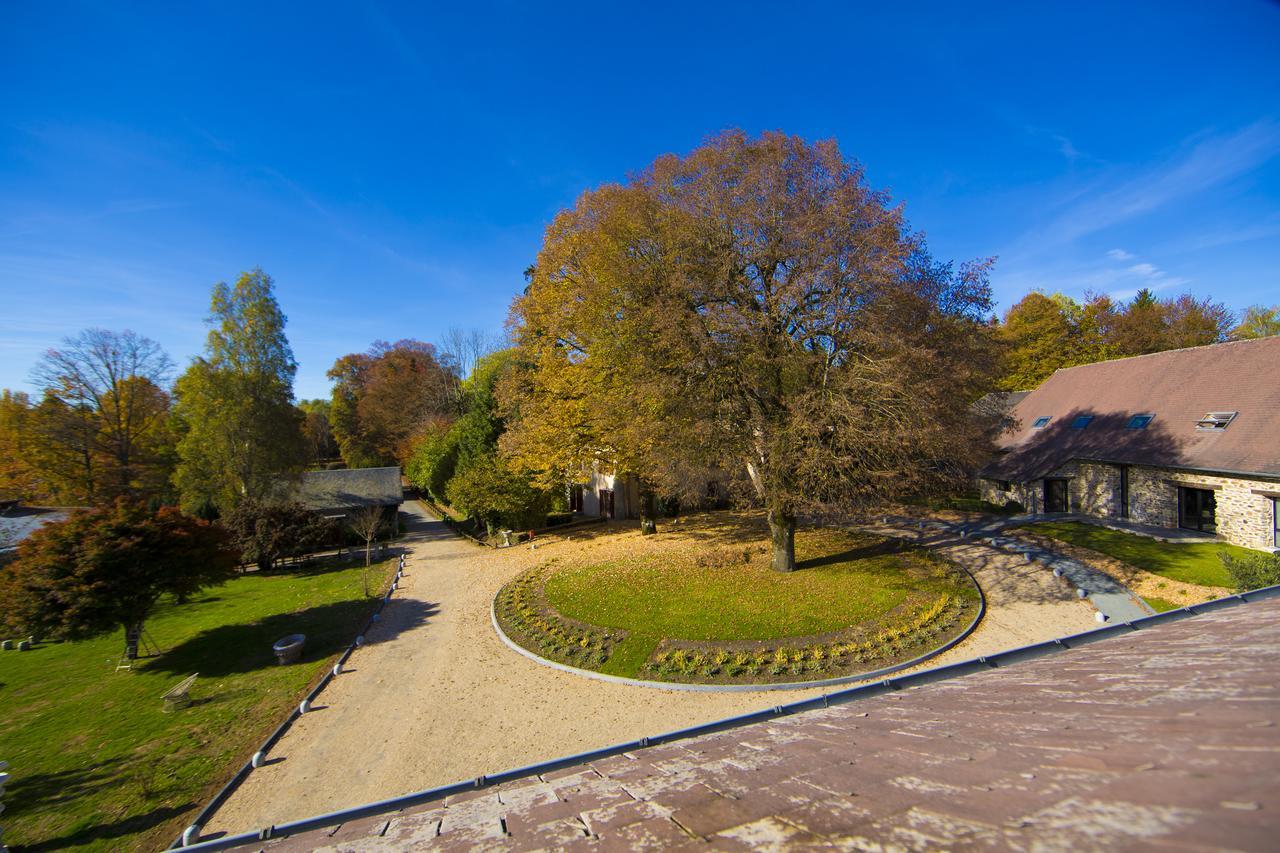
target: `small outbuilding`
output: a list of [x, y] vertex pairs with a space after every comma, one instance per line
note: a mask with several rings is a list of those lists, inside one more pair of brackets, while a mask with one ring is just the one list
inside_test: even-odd
[[389, 522], [394, 520], [404, 499], [401, 468], [388, 467], [329, 470], [304, 472], [292, 487], [290, 497], [311, 510], [328, 518], [345, 521], [367, 507], [374, 506], [382, 507]]

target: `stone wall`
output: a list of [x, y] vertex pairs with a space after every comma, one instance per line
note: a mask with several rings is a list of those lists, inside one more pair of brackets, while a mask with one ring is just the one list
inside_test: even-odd
[[[1129, 520], [1138, 523], [1171, 528], [1178, 528], [1178, 485], [1213, 489], [1215, 493], [1217, 533], [1225, 540], [1245, 547], [1274, 550], [1273, 515], [1275, 511], [1273, 499], [1254, 493], [1255, 489], [1280, 493], [1280, 477], [1269, 479], [1248, 479], [1227, 475], [1184, 471], [1179, 469], [1129, 465]], [[1105, 463], [1071, 462], [1051, 472], [1047, 478], [1068, 478], [1069, 511], [1103, 518], [1120, 518], [1120, 466]], [[998, 482], [984, 479], [979, 482], [982, 499], [1001, 504], [1011, 499], [1018, 501], [1029, 512], [1043, 512], [1043, 480], [1010, 483], [1010, 490], [1000, 490]]]

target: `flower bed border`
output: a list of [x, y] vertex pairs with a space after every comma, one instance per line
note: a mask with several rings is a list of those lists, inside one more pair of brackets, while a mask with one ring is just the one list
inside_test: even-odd
[[864, 672], [822, 679], [794, 682], [775, 682], [716, 684], [648, 680], [611, 675], [558, 662], [543, 657], [511, 639], [502, 628], [497, 617], [497, 600], [505, 586], [497, 591], [491, 601], [490, 611], [491, 623], [499, 639], [512, 650], [531, 660], [548, 667], [569, 673], [611, 683], [667, 690], [694, 692], [758, 692], [802, 689], [833, 686], [873, 679], [916, 666], [952, 648], [965, 639], [977, 628], [986, 612], [985, 596], [980, 585], [966, 567], [957, 566], [968, 578], [978, 596], [977, 611], [968, 626], [943, 644], [916, 657], [890, 666]]

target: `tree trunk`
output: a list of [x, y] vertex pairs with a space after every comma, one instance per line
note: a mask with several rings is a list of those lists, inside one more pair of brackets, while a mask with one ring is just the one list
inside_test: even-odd
[[639, 503], [640, 527], [643, 535], [656, 534], [656, 496], [648, 484], [641, 480], [639, 484]]
[[371, 553], [372, 539], [370, 538], [366, 540], [365, 566], [368, 567], [371, 565]]
[[772, 544], [772, 569], [783, 572], [790, 572], [796, 569], [794, 545], [794, 539], [796, 524], [795, 516], [787, 512], [771, 509], [768, 513], [768, 521], [770, 529]]

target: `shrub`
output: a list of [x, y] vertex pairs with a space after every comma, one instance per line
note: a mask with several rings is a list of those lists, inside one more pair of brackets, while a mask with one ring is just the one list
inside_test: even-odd
[[1242, 592], [1269, 586], [1280, 584], [1280, 554], [1268, 554], [1260, 552], [1239, 557], [1234, 557], [1224, 553], [1220, 555], [1223, 563], [1238, 591]]

